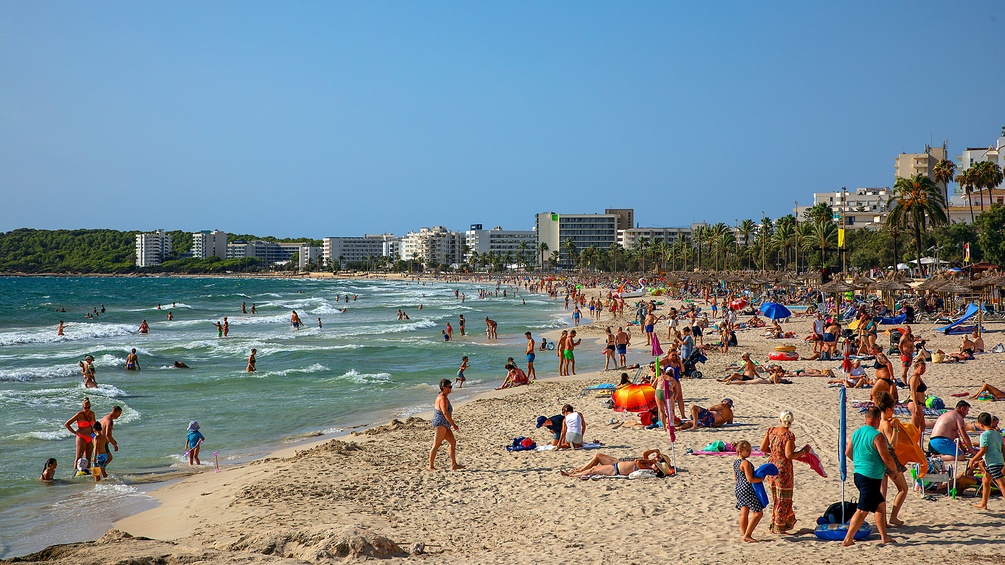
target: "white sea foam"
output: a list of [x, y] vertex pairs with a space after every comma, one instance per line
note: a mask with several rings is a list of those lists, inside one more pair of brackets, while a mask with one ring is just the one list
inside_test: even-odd
[[132, 325], [101, 323], [75, 323], [66, 325], [63, 336], [56, 335], [55, 328], [26, 328], [18, 331], [0, 332], [0, 346], [53, 343], [80, 340], [90, 340], [101, 338], [123, 336], [135, 333], [135, 329]]
[[368, 384], [377, 382], [384, 383], [392, 382], [392, 374], [383, 372], [379, 373], [361, 373], [354, 369], [350, 369], [349, 371], [338, 376], [327, 379], [324, 381], [331, 381], [346, 380], [360, 384]]
[[10, 369], [0, 369], [0, 381], [16, 381], [25, 382], [34, 380], [51, 378], [70, 377], [80, 373], [79, 365], [71, 364], [69, 365], [56, 365], [41, 367], [25, 367]]
[[306, 374], [324, 371], [328, 371], [328, 368], [320, 364], [316, 363], [307, 367], [299, 368], [293, 368], [275, 371], [270, 371], [259, 374], [263, 377], [278, 376], [287, 376], [293, 374]]

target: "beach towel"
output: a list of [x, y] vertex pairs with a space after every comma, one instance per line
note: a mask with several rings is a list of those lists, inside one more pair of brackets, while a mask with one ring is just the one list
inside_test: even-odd
[[794, 460], [808, 464], [811, 468], [813, 470], [822, 477], [826, 479], [827, 475], [818, 456], [810, 446], [806, 445], [804, 448], [804, 453]]
[[[910, 411], [906, 404], [899, 404], [894, 407], [894, 414], [898, 416], [911, 416]], [[947, 410], [944, 409], [940, 410], [927, 407], [923, 409], [924, 416], [928, 417], [937, 418]], [[852, 406], [864, 413], [869, 407], [873, 406], [872, 401], [853, 401]]]
[[506, 447], [507, 451], [513, 452], [533, 450], [537, 448], [536, 443], [532, 439], [524, 437], [518, 437], [513, 440], [512, 444]]
[[[754, 472], [754, 476], [763, 479], [769, 476], [777, 476], [779, 472], [776, 466], [772, 463], [765, 463], [756, 468]], [[757, 496], [763, 506], [768, 506], [769, 500], [767, 493], [762, 482], [760, 483], [751, 483], [756, 496]]]
[[[584, 443], [582, 447], [576, 449], [596, 449], [604, 446], [602, 443]], [[549, 451], [556, 450], [558, 447], [551, 445], [547, 445], [543, 446], [538, 446], [534, 449], [537, 451]]]

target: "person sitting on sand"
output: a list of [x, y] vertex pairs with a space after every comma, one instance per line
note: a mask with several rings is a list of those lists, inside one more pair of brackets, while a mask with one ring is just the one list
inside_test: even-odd
[[979, 352], [981, 353], [985, 352], [985, 346], [983, 338], [976, 329], [971, 333], [970, 338], [973, 344], [973, 348], [974, 352]]
[[826, 384], [842, 384], [847, 388], [862, 388], [866, 386], [872, 386], [872, 381], [868, 376], [864, 368], [862, 368], [860, 359], [852, 362], [852, 368], [848, 375], [847, 379], [840, 378], [829, 380]]
[[784, 330], [781, 327], [778, 320], [773, 320], [771, 326], [765, 333], [765, 337], [772, 339], [779, 339], [784, 338], [785, 334]]
[[561, 475], [569, 477], [608, 476], [627, 476], [638, 470], [650, 470], [655, 472], [658, 478], [675, 474], [669, 457], [662, 454], [658, 449], [644, 451], [641, 458], [618, 458], [600, 453], [596, 454], [587, 464], [582, 467], [568, 471], [560, 470]]
[[756, 366], [751, 359], [749, 353], [745, 352], [741, 357], [744, 362], [743, 369], [740, 373], [735, 372], [724, 378], [718, 380], [718, 382], [729, 383], [736, 381], [749, 381], [761, 377], [757, 370]]
[[766, 324], [760, 317], [755, 314], [745, 323], [750, 327], [757, 328], [764, 327]]
[[556, 415], [551, 417], [539, 416], [537, 419], [536, 427], [539, 428], [544, 427], [552, 433], [551, 444], [557, 448], [567, 448], [571, 446], [567, 445], [561, 445], [560, 443], [562, 427], [565, 419], [563, 415]]
[[990, 397], [990, 399], [996, 401], [1005, 400], [1005, 392], [987, 383], [984, 383], [980, 390], [968, 398], [973, 399], [978, 399], [983, 395], [985, 398]]
[[702, 428], [717, 428], [727, 423], [733, 423], [733, 401], [728, 398], [724, 398], [721, 403], [710, 407], [706, 409], [696, 405], [692, 405], [691, 410], [691, 421], [683, 422], [680, 428], [682, 430]]
[[528, 384], [529, 380], [525, 372], [514, 364], [510, 363], [505, 366], [508, 372], [508, 373], [502, 385], [495, 390], [499, 390]]

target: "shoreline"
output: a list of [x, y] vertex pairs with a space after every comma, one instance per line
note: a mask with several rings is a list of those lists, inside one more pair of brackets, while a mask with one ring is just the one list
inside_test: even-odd
[[[737, 423], [724, 428], [678, 431], [675, 449], [678, 475], [669, 479], [580, 481], [559, 476], [558, 469], [580, 466], [596, 451], [508, 453], [504, 448], [513, 437], [530, 436], [541, 445], [550, 437], [534, 426], [536, 416], [554, 414], [566, 401], [584, 414], [588, 427], [585, 437], [603, 442], [602, 452], [618, 457], [636, 455], [646, 448], [670, 449], [667, 432], [606, 424], [627, 417], [604, 407], [595, 393], [583, 391], [584, 382], [616, 382], [620, 371], [590, 371], [569, 377], [557, 377], [550, 363], [534, 385], [500, 391], [486, 390], [455, 404], [461, 471], [444, 471], [446, 447], [440, 449], [437, 472], [425, 471], [430, 440], [429, 411], [361, 430], [277, 449], [257, 459], [222, 471], [199, 473], [155, 490], [158, 507], [120, 520], [100, 541], [49, 548], [66, 561], [171, 556], [225, 563], [285, 563], [390, 556], [409, 563], [444, 557], [482, 563], [597, 562], [733, 562], [741, 550], [751, 564], [804, 559], [809, 551], [813, 562], [957, 559], [962, 553], [970, 562], [1000, 562], [1005, 556], [994, 516], [1004, 501], [993, 496], [991, 515], [971, 509], [969, 495], [957, 501], [940, 494], [930, 501], [911, 491], [902, 514], [908, 525], [890, 532], [901, 544], [882, 547], [874, 538], [843, 549], [839, 543], [819, 541], [809, 531], [818, 515], [841, 495], [836, 462], [837, 393], [816, 377], [794, 378], [792, 385], [728, 386], [714, 380], [746, 351], [763, 363], [778, 341], [763, 338], [758, 330], [742, 330], [729, 354], [710, 353], [704, 379], [682, 381], [686, 405], [710, 406], [727, 395], [736, 402]], [[813, 444], [831, 478], [822, 478], [797, 462], [794, 498], [798, 532], [781, 536], [768, 533], [769, 508], [755, 534], [760, 544], [741, 544], [737, 532], [731, 458], [685, 456], [713, 440], [758, 442], [783, 409], [794, 410], [797, 445]], [[925, 378], [932, 390], [945, 399], [962, 390], [972, 391], [998, 373], [998, 355], [985, 354], [963, 365], [932, 365]], [[577, 352], [584, 357], [596, 355], [604, 326], [617, 324], [609, 319], [592, 324]], [[915, 330], [929, 338], [929, 348], [953, 349], [959, 338], [935, 333], [933, 324], [914, 324]], [[651, 358], [643, 341], [632, 348], [627, 362], [644, 364]], [[809, 319], [795, 317], [785, 325], [801, 336], [809, 329]], [[795, 361], [786, 366], [832, 368], [840, 362]], [[1002, 412], [997, 403], [976, 403], [971, 417], [980, 411]], [[849, 389], [849, 401], [867, 399], [869, 390]], [[849, 435], [862, 421], [853, 408], [849, 412]], [[798, 340], [783, 340], [805, 353], [809, 347]], [[858, 498], [849, 476], [846, 500]], [[990, 324], [988, 335], [1001, 335], [1001, 324]], [[536, 335], [553, 338], [562, 327]]]

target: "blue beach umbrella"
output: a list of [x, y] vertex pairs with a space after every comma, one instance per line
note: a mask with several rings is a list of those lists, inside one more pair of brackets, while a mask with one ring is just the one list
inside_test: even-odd
[[768, 318], [774, 320], [788, 318], [792, 316], [790, 310], [783, 305], [776, 302], [766, 302], [760, 306], [759, 310]]

